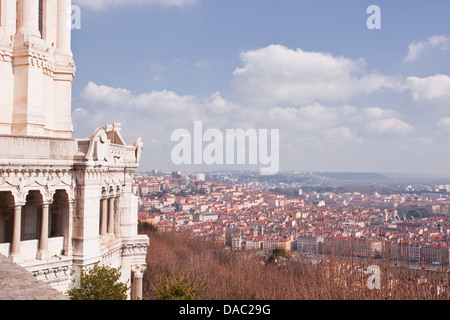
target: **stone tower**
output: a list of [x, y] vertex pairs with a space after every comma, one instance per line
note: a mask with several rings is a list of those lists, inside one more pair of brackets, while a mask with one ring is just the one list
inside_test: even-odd
[[92, 136], [85, 139], [73, 139], [73, 130], [71, 118], [71, 93], [75, 70], [75, 65], [71, 50], [71, 0], [0, 0], [0, 253], [33, 273], [39, 280], [43, 280], [62, 292], [67, 290], [77, 270], [100, 263], [122, 268], [122, 281], [131, 284], [130, 298], [139, 298], [142, 294], [142, 280], [149, 238], [137, 234], [138, 215], [138, 199], [132, 192], [133, 177], [139, 165], [143, 145], [139, 137], [132, 145], [127, 145], [122, 137], [120, 124], [107, 125], [93, 130]]
[[21, 136], [31, 136], [71, 138], [73, 131], [71, 120], [71, 89], [75, 71], [75, 66], [71, 50], [71, 0], [2, 0], [0, 11], [0, 70], [3, 80], [0, 84], [0, 91], [2, 95], [0, 99], [0, 133]]

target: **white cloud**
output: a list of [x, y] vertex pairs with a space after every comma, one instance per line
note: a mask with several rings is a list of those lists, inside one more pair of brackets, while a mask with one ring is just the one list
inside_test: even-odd
[[100, 102], [111, 105], [123, 105], [128, 103], [131, 93], [129, 90], [117, 88], [113, 88], [106, 86], [99, 86], [92, 82], [89, 82], [81, 93], [80, 97], [95, 103], [96, 102]]
[[126, 5], [143, 4], [147, 4], [165, 6], [174, 6], [181, 7], [187, 5], [194, 4], [198, 2], [198, 0], [73, 0], [73, 3], [82, 7], [94, 10], [103, 10], [108, 9], [113, 7], [117, 7]]
[[398, 117], [398, 115], [397, 111], [390, 109], [385, 109], [377, 107], [372, 107], [374, 108], [366, 108], [362, 110], [362, 116], [367, 119], [391, 118]]
[[450, 131], [450, 117], [446, 117], [442, 118], [438, 121], [437, 126], [440, 130], [449, 131]]
[[376, 120], [394, 118], [399, 118], [400, 114], [396, 110], [390, 109], [386, 109], [378, 107], [372, 107], [368, 108], [363, 108], [361, 109], [357, 108], [355, 113], [348, 118], [352, 123], [359, 124], [363, 124], [363, 125]]
[[268, 111], [268, 116], [261, 119], [269, 122], [275, 123], [283, 128], [299, 131], [309, 131], [333, 126], [341, 122], [349, 116], [355, 114], [357, 111], [355, 107], [348, 106], [336, 107], [327, 107], [318, 103], [313, 104], [298, 108], [285, 108], [277, 107], [273, 108]]
[[209, 63], [209, 61], [205, 59], [201, 60], [197, 60], [195, 63], [195, 66], [199, 68], [204, 68], [208, 67]]
[[363, 139], [357, 136], [350, 128], [346, 127], [341, 127], [339, 128], [327, 129], [323, 131], [323, 136], [328, 143], [332, 143], [333, 145], [337, 145], [349, 143], [353, 143], [360, 144], [363, 140]]
[[429, 51], [433, 49], [450, 50], [450, 37], [445, 36], [441, 35], [437, 35], [439, 36], [434, 36], [430, 37], [427, 41], [419, 41], [411, 43], [408, 48], [409, 49], [408, 54], [404, 59], [405, 62], [410, 62], [418, 60], [424, 55], [428, 53]]
[[180, 96], [173, 92], [168, 90], [158, 91], [136, 95], [132, 94], [129, 90], [118, 88], [114, 88], [89, 82], [80, 95], [80, 98], [94, 105], [102, 106], [107, 106], [113, 108], [120, 108], [121, 110], [132, 109], [138, 110], [141, 112], [150, 112], [158, 114], [164, 114], [174, 112], [180, 112], [186, 110], [190, 110], [192, 111], [198, 106], [194, 96]]
[[446, 75], [437, 74], [437, 75], [425, 78], [411, 77], [407, 77], [406, 84], [411, 93], [413, 100], [416, 101], [425, 100], [435, 102], [441, 101], [445, 102], [450, 103], [450, 77]]
[[411, 139], [408, 141], [415, 145], [430, 145], [434, 144], [434, 141], [432, 139], [424, 137], [418, 137], [420, 138]]
[[366, 125], [368, 132], [381, 135], [400, 135], [405, 136], [412, 132], [415, 128], [407, 123], [395, 118], [386, 119], [376, 120], [371, 122]]
[[352, 60], [342, 57], [335, 57], [328, 53], [312, 52], [306, 52], [300, 49], [293, 50], [280, 45], [271, 45], [261, 49], [244, 52], [241, 56], [244, 66], [234, 71], [234, 78], [232, 82], [235, 99], [243, 104], [248, 104], [256, 106], [295, 106], [309, 104], [316, 102], [341, 102], [360, 94], [369, 94], [384, 89], [400, 89], [399, 83], [394, 78], [375, 73], [367, 73], [364, 69], [364, 60]]
[[[80, 136], [90, 135], [92, 130], [108, 123], [117, 122], [121, 122], [130, 135], [139, 135], [144, 134], [149, 140], [155, 136], [160, 137], [162, 141], [167, 140], [163, 138], [171, 135], [167, 133], [168, 128], [177, 128], [195, 120], [202, 119], [206, 117], [201, 103], [194, 96], [181, 96], [171, 91], [166, 90], [162, 91], [152, 91], [148, 93], [140, 94], [134, 94], [127, 90], [98, 85], [90, 81], [74, 101], [73, 105], [75, 109], [73, 116], [74, 123]], [[150, 135], [149, 129], [155, 135]]]

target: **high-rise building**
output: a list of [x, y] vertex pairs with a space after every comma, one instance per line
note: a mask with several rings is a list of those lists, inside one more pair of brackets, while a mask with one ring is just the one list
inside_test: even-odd
[[205, 181], [206, 179], [206, 175], [203, 173], [197, 173], [196, 176], [196, 180], [201, 181]]
[[130, 298], [140, 298], [142, 294], [142, 282], [149, 239], [137, 233], [138, 215], [138, 199], [132, 192], [133, 177], [139, 165], [143, 144], [139, 138], [131, 145], [127, 145], [121, 135], [121, 125], [114, 124], [95, 129], [91, 137], [84, 139], [74, 139], [71, 117], [71, 99], [72, 83], [75, 73], [75, 65], [71, 50], [71, 0], [0, 0], [0, 252], [58, 290], [66, 292], [77, 270], [99, 263], [122, 268], [122, 281], [131, 284]]

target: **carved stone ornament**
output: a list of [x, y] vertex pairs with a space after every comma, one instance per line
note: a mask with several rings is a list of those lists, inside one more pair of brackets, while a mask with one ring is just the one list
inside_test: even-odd
[[142, 141], [142, 138], [138, 138], [134, 143], [133, 145], [136, 149], [136, 155], [135, 153], [136, 159], [136, 163], [140, 163], [141, 160], [142, 152], [144, 144]]
[[98, 128], [94, 133], [91, 138], [89, 147], [88, 151], [86, 155], [86, 161], [104, 161], [109, 162], [111, 161], [110, 156], [110, 140], [108, 140], [107, 135], [105, 128]]
[[131, 268], [133, 276], [137, 278], [142, 278], [146, 269], [146, 265], [133, 265]]

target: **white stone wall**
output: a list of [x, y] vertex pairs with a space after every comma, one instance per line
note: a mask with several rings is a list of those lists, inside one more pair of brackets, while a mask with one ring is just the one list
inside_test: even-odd
[[39, 0], [20, 1], [17, 9], [15, 0], [1, 0], [0, 30], [0, 90], [1, 94], [0, 99], [0, 134], [10, 134], [28, 136], [62, 137], [67, 138], [72, 137], [73, 129], [71, 121], [71, 87], [75, 72], [75, 66], [70, 48], [70, 14], [71, 0], [44, 0], [43, 14], [42, 19], [43, 23], [42, 34], [39, 33], [38, 26], [39, 17], [37, 11]]

